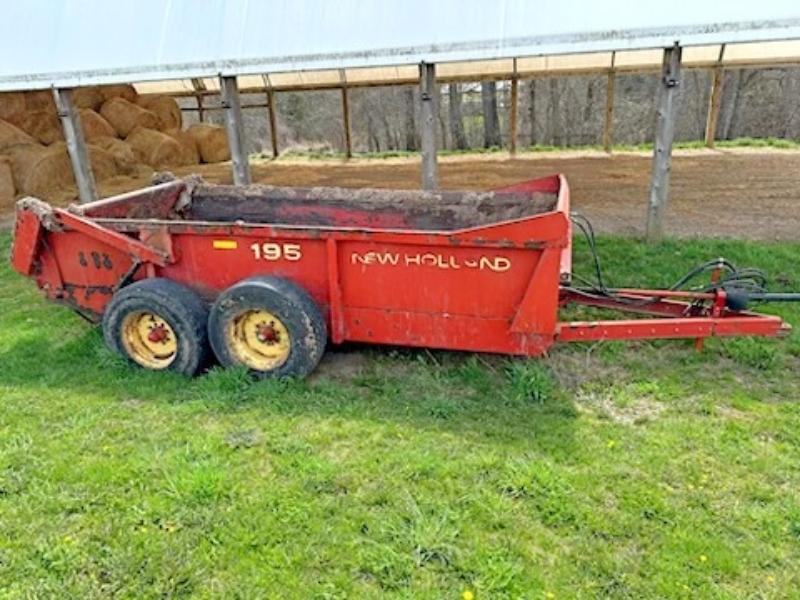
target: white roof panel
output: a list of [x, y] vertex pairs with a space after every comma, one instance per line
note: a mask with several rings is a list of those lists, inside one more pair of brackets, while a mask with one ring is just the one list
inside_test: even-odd
[[674, 0], [662, 10], [640, 0], [494, 0], [254, 0], [114, 0], [27, 0], [4, 3], [0, 32], [0, 90], [192, 78], [348, 68], [394, 66], [427, 62], [478, 61], [525, 56], [658, 48], [678, 42], [685, 46], [775, 40], [800, 39], [800, 4], [794, 0], [699, 2], [692, 0]]

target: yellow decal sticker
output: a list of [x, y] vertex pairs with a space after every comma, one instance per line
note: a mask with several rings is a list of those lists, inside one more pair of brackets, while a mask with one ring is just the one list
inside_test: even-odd
[[213, 248], [219, 250], [234, 250], [238, 248], [238, 242], [234, 240], [213, 240]]

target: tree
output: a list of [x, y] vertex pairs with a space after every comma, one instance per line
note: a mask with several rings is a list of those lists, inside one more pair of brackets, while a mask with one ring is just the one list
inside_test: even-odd
[[468, 146], [463, 124], [462, 105], [462, 95], [459, 84], [453, 83], [448, 86], [449, 112], [449, 119], [451, 136], [453, 141], [453, 146], [457, 149], [466, 149]]
[[481, 90], [483, 113], [484, 137], [484, 147], [501, 146], [499, 119], [497, 105], [496, 83], [492, 81], [481, 83]]
[[723, 121], [723, 131], [721, 137], [724, 139], [731, 139], [737, 136], [739, 131], [740, 111], [743, 96], [753, 80], [758, 73], [756, 70], [734, 70], [729, 73], [735, 82], [733, 85], [726, 84], [723, 89], [729, 88], [732, 98], [726, 101], [723, 106], [729, 107], [726, 117]]
[[404, 89], [405, 103], [405, 149], [412, 151], [417, 150], [416, 127], [416, 106], [414, 90], [411, 86]]
[[377, 129], [374, 120], [373, 115], [370, 111], [367, 115], [367, 131], [369, 148], [371, 152], [380, 152], [381, 150], [380, 140], [378, 136]]
[[536, 80], [531, 79], [528, 86], [529, 94], [528, 112], [530, 124], [530, 144], [534, 146], [537, 142], [536, 125]]
[[560, 145], [560, 132], [557, 126], [557, 114], [556, 110], [558, 95], [558, 81], [553, 76], [549, 80], [549, 93], [547, 109], [547, 143], [555, 145]]

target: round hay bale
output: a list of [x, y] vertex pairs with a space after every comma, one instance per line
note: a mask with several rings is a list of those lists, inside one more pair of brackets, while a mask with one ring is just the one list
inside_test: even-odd
[[141, 96], [138, 101], [139, 105], [157, 115], [161, 122], [160, 130], [163, 131], [174, 129], [180, 129], [182, 126], [182, 114], [179, 106], [176, 100], [172, 97], [161, 95], [153, 95], [149, 96]]
[[14, 146], [8, 149], [8, 154], [11, 161], [15, 186], [18, 192], [42, 198], [47, 198], [50, 192], [70, 186], [74, 184], [70, 160], [63, 143], [56, 143], [47, 147], [36, 144], [25, 144]]
[[9, 118], [9, 122], [34, 138], [42, 144], [49, 145], [55, 142], [63, 139], [63, 134], [61, 124], [56, 114], [47, 110], [36, 110], [34, 111], [27, 111]]
[[120, 84], [118, 85], [106, 85], [100, 87], [100, 93], [102, 94], [104, 101], [106, 101], [112, 98], [122, 98], [132, 103], [136, 103], [138, 98], [138, 94], [135, 88], [129, 84]]
[[11, 163], [9, 159], [5, 157], [0, 157], [0, 206], [9, 205], [13, 200], [16, 193], [16, 189], [14, 183]]
[[36, 144], [36, 141], [29, 135], [17, 127], [6, 121], [0, 119], [0, 152], [4, 151], [5, 148], [21, 144]]
[[[75, 186], [72, 168], [65, 142], [58, 142], [46, 147], [31, 144], [13, 146], [8, 151], [12, 167], [15, 186], [18, 192], [46, 199], [50, 197], [52, 192]], [[112, 155], [98, 147], [89, 145], [88, 152], [93, 174], [96, 181], [102, 181], [117, 174], [117, 168]]]
[[100, 137], [116, 137], [116, 131], [108, 121], [95, 111], [90, 109], [79, 109], [79, 117], [81, 122], [84, 138], [87, 142], [91, 142]]
[[180, 144], [170, 136], [156, 130], [139, 127], [132, 132], [126, 140], [133, 150], [138, 161], [157, 169], [169, 166], [180, 166], [183, 153]]
[[187, 132], [193, 137], [196, 143], [203, 163], [211, 163], [222, 162], [230, 160], [230, 151], [226, 132], [222, 127], [210, 124], [200, 123], [191, 126]]
[[115, 137], [97, 137], [92, 142], [93, 145], [106, 151], [113, 157], [117, 170], [121, 174], [132, 174], [136, 169], [136, 156], [131, 147], [128, 143]]
[[77, 88], [73, 90], [72, 97], [73, 104], [77, 109], [86, 108], [94, 110], [99, 110], [104, 101], [103, 95], [98, 85], [87, 87]]
[[200, 163], [200, 156], [196, 141], [192, 135], [187, 132], [180, 129], [170, 129], [163, 132], [167, 135], [173, 138], [181, 147], [182, 156], [180, 165], [185, 166], [196, 165]]
[[26, 107], [25, 98], [24, 94], [20, 92], [5, 92], [0, 94], [0, 119], [8, 119], [25, 111]]
[[159, 118], [154, 113], [128, 101], [122, 98], [112, 98], [105, 102], [100, 111], [102, 115], [115, 129], [119, 137], [126, 138], [132, 131], [138, 127], [149, 129], [157, 129], [160, 124]]
[[36, 90], [32, 91], [24, 92], [26, 108], [29, 111], [47, 111], [57, 115], [57, 111], [53, 94], [51, 90]]
[[96, 181], [103, 181], [111, 177], [118, 175], [119, 173], [114, 156], [109, 152], [95, 145], [87, 145], [88, 152], [93, 174]]

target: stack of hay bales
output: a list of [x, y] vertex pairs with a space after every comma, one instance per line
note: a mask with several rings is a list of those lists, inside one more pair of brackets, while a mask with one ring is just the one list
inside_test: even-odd
[[[204, 124], [183, 130], [182, 115], [175, 98], [157, 95], [139, 96], [134, 87], [128, 84], [79, 88], [73, 91], [73, 102], [78, 111], [96, 182], [120, 175], [142, 174], [143, 170], [195, 165], [201, 162], [221, 162], [231, 159], [224, 128]], [[57, 197], [56, 192], [76, 186], [51, 90], [41, 91], [0, 93], [0, 205], [9, 203], [16, 196], [31, 195], [47, 199]]]

